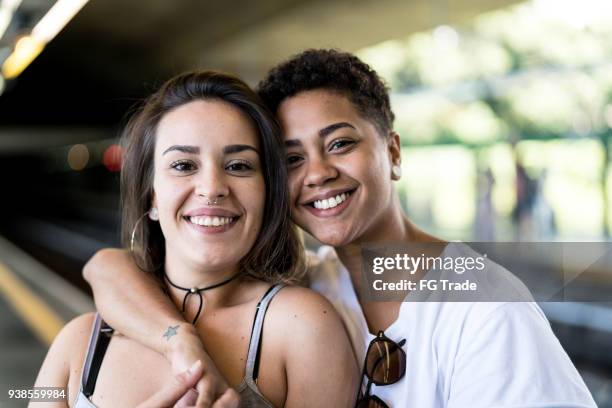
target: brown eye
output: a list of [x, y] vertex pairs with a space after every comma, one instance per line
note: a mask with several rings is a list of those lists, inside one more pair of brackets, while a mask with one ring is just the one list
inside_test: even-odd
[[288, 155], [286, 161], [289, 166], [293, 165], [297, 163], [302, 159], [300, 156], [296, 155]]
[[342, 149], [343, 148], [354, 144], [354, 142], [350, 140], [337, 140], [339, 141], [335, 141], [330, 145], [329, 149], [330, 151]]
[[253, 170], [253, 166], [248, 162], [244, 161], [235, 161], [230, 163], [226, 166], [226, 170], [233, 172], [244, 173], [244, 172], [248, 172]]
[[191, 162], [187, 161], [176, 161], [171, 164], [171, 168], [180, 172], [189, 172], [194, 170], [195, 169], [195, 165]]

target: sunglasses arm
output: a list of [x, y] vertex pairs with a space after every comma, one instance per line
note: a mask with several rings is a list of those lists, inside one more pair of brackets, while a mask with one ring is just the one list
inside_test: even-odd
[[363, 375], [362, 375], [358, 389], [358, 392], [356, 400], [355, 407], [357, 407], [363, 398], [367, 398], [370, 394], [371, 387], [373, 383], [372, 382], [369, 378], [366, 386], [365, 393], [362, 392], [363, 384]]

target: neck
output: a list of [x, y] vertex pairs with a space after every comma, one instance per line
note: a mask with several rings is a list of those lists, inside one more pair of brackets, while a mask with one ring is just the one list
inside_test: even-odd
[[355, 289], [358, 291], [361, 279], [361, 267], [362, 263], [361, 254], [361, 249], [363, 244], [377, 244], [385, 242], [395, 242], [410, 241], [414, 239], [415, 231], [416, 228], [405, 216], [398, 205], [394, 205], [381, 215], [379, 219], [372, 223], [373, 226], [367, 231], [356, 239], [344, 245], [335, 248], [339, 258], [350, 274]]
[[340, 260], [349, 272], [351, 280], [371, 333], [375, 333], [379, 330], [385, 330], [398, 318], [401, 302], [397, 301], [391, 302], [369, 301], [361, 297], [362, 289], [362, 244], [402, 243], [444, 242], [427, 234], [414, 225], [402, 211], [399, 201], [395, 199], [395, 203], [375, 222], [371, 224], [375, 226], [355, 240], [345, 245], [335, 248]]
[[[234, 276], [238, 273], [238, 265], [217, 267], [207, 267], [199, 265], [190, 265], [183, 261], [172, 256], [167, 253], [165, 265], [165, 274], [172, 283], [183, 288], [195, 288], [199, 289], [218, 284]], [[221, 307], [231, 301], [240, 285], [241, 277], [237, 277], [229, 282], [215, 288], [200, 292], [204, 300], [204, 305], [203, 309], [213, 309]], [[179, 310], [182, 310], [183, 301], [187, 292], [171, 285], [165, 279], [165, 285], [172, 300]], [[197, 312], [199, 304], [199, 298], [197, 294], [189, 296], [187, 302], [184, 315], [187, 320], [191, 321]]]
[[364, 244], [405, 243], [445, 242], [424, 232], [411, 222], [402, 210], [398, 199], [386, 212], [381, 215], [380, 219], [373, 223], [374, 227], [362, 234], [358, 239], [339, 247], [334, 247], [342, 264], [346, 267], [350, 274], [353, 285], [358, 294], [360, 293], [362, 260], [361, 249]]

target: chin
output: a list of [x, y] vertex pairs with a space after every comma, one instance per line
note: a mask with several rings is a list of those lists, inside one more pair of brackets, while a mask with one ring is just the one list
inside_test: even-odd
[[240, 255], [230, 250], [226, 247], [221, 249], [217, 246], [211, 247], [203, 247], [196, 249], [192, 252], [190, 254], [189, 258], [201, 267], [212, 268], [216, 268], [233, 264], [238, 263], [240, 259]]
[[208, 258], [204, 259], [200, 259], [198, 263], [204, 269], [211, 270], [232, 269], [238, 264], [239, 260], [217, 259], [213, 259]]
[[319, 233], [318, 234], [314, 231], [309, 232], [312, 235], [323, 244], [335, 247], [340, 247], [348, 244], [351, 242], [350, 235], [344, 230], [336, 231], [330, 230], [326, 230], [320, 231], [325, 227], [318, 228]]

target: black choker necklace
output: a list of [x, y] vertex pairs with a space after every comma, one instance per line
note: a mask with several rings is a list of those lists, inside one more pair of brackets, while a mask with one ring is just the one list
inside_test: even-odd
[[196, 313], [195, 317], [192, 322], [193, 325], [198, 319], [203, 307], [203, 298], [201, 292], [217, 288], [224, 285], [229, 283], [240, 275], [240, 272], [223, 281], [206, 287], [200, 288], [195, 287], [191, 288], [187, 288], [179, 286], [173, 283], [165, 273], [164, 275], [169, 284], [175, 288], [181, 290], [186, 291], [182, 304], [182, 312], [185, 312], [186, 303], [187, 299], [190, 295], [197, 294], [200, 301], [197, 314]]

